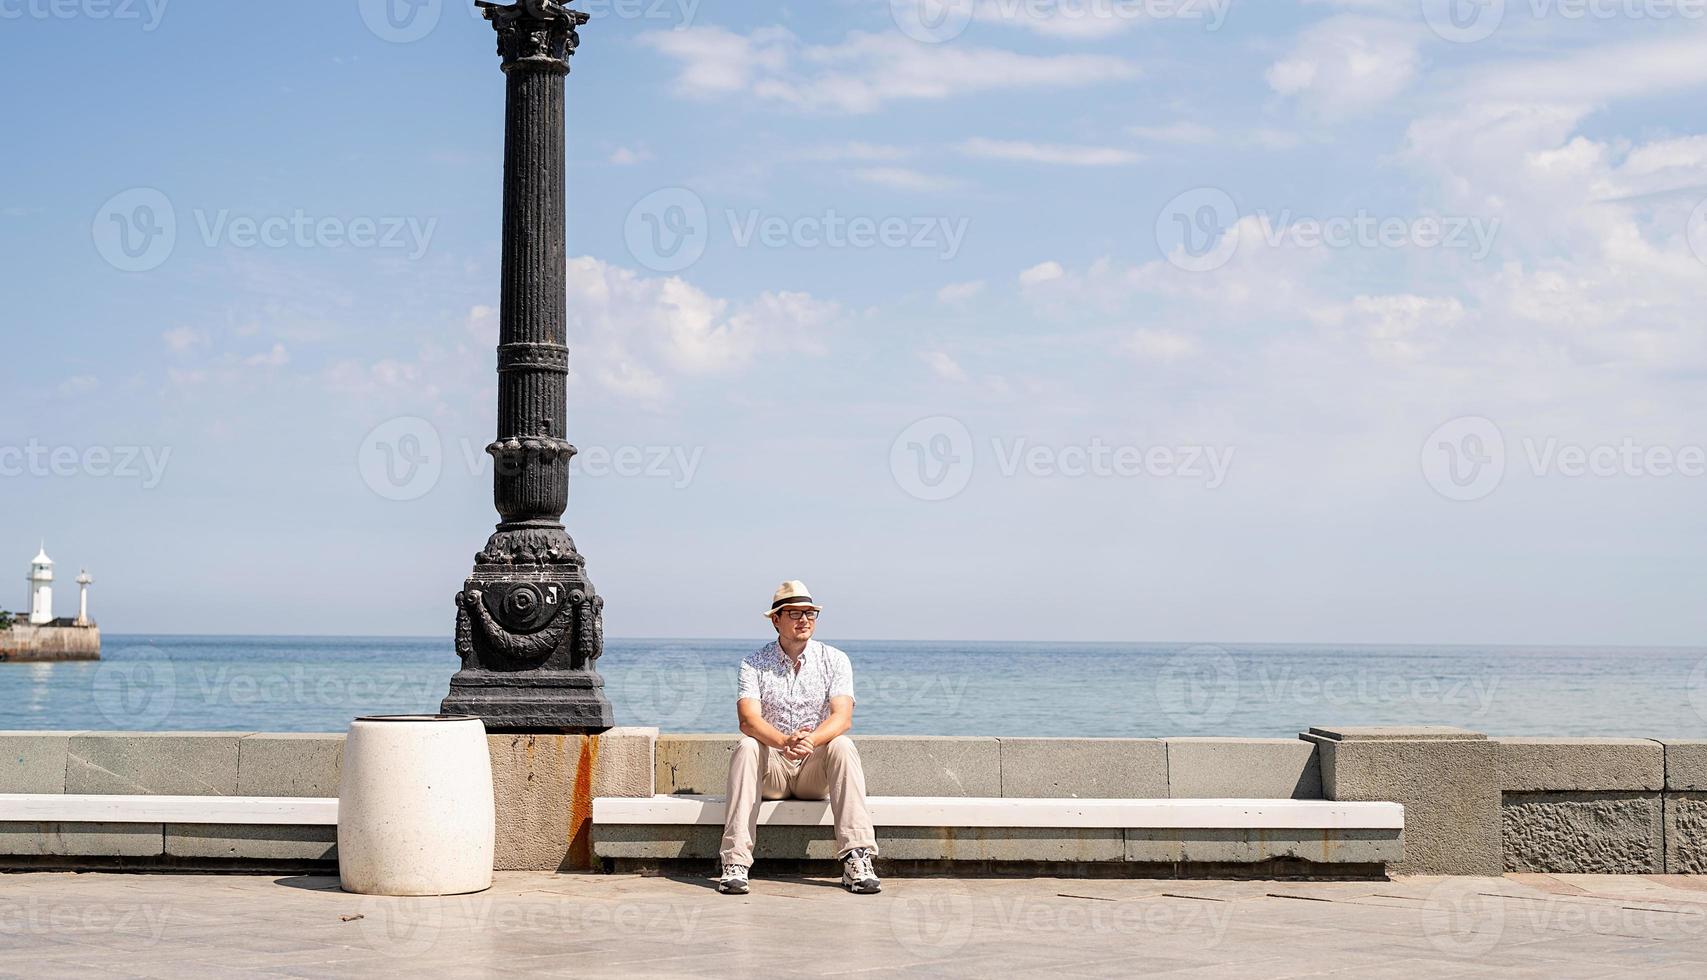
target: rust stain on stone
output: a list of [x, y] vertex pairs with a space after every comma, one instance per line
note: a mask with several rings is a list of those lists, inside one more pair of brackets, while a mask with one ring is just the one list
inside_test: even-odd
[[592, 780], [600, 743], [600, 735], [590, 735], [582, 739], [580, 755], [574, 777], [570, 803], [568, 864], [574, 870], [591, 870], [594, 866], [591, 840]]

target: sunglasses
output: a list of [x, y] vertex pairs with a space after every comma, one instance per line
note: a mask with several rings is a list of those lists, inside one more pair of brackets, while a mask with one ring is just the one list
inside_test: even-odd
[[782, 615], [790, 620], [797, 621], [801, 620], [814, 621], [818, 618], [819, 612], [816, 610], [784, 610]]

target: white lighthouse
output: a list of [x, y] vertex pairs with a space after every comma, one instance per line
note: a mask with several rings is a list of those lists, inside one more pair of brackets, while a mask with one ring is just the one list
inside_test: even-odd
[[80, 586], [79, 614], [73, 625], [80, 627], [87, 627], [92, 625], [88, 615], [88, 586], [94, 582], [92, 578], [84, 568], [75, 581]]
[[31, 625], [45, 625], [54, 621], [52, 588], [53, 574], [53, 561], [45, 554], [45, 542], [32, 564], [28, 580], [30, 584], [30, 610], [29, 621]]

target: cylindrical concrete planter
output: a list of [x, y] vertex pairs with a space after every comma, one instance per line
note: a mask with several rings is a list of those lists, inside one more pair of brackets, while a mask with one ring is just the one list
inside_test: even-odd
[[359, 718], [350, 726], [343, 750], [338, 831], [339, 870], [343, 889], [353, 893], [392, 896], [428, 896], [479, 892], [491, 886], [495, 837], [494, 789], [485, 725], [474, 717], [421, 715]]

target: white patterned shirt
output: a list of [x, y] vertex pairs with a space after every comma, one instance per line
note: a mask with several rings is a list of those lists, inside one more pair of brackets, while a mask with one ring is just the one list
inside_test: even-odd
[[846, 654], [832, 646], [811, 639], [803, 652], [798, 674], [778, 642], [774, 641], [744, 658], [739, 671], [738, 699], [758, 700], [763, 719], [787, 736], [803, 728], [816, 728], [829, 716], [831, 697], [854, 697], [852, 666]]

